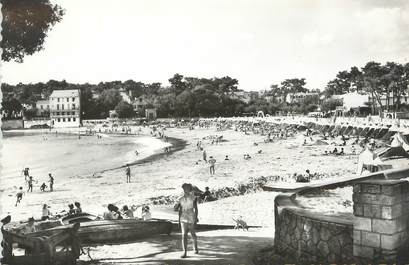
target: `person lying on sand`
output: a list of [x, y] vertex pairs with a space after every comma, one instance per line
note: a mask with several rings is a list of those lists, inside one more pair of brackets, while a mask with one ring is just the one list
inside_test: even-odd
[[248, 154], [244, 154], [244, 159], [247, 160], [251, 159], [251, 156]]

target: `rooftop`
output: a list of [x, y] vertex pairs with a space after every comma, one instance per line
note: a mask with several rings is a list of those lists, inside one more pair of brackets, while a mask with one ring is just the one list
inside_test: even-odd
[[72, 89], [70, 90], [54, 90], [51, 95], [50, 97], [79, 97], [79, 90], [77, 89]]

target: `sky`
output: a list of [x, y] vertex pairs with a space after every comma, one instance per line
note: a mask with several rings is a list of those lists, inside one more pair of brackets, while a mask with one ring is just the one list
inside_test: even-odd
[[51, 79], [77, 83], [97, 83], [101, 81], [126, 80], [131, 79], [144, 82], [160, 82], [168, 86], [168, 79], [177, 73], [187, 76], [210, 78], [228, 76], [238, 79], [240, 90], [263, 90], [288, 78], [306, 78], [308, 89], [324, 89], [327, 82], [334, 78], [338, 72], [354, 66], [363, 67], [368, 61], [409, 63], [409, 1], [405, 0], [175, 0], [50, 0], [65, 9], [66, 13], [62, 21], [54, 26], [48, 35], [43, 50], [31, 56], [26, 56], [23, 63], [7, 62], [2, 65], [3, 81], [10, 84], [44, 82]]

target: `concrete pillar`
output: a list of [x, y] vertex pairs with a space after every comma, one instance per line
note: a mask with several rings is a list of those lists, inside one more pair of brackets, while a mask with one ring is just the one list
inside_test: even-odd
[[355, 184], [353, 190], [354, 212], [353, 239], [353, 255], [361, 260], [367, 260], [381, 262], [396, 262], [403, 249], [407, 246], [408, 238], [408, 206], [409, 182], [400, 180], [369, 180]]

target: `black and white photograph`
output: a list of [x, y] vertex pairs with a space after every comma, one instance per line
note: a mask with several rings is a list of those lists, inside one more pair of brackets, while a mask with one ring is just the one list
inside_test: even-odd
[[9, 265], [282, 265], [409, 264], [409, 1], [403, 0], [1, 0], [1, 82], [0, 181], [0, 264]]

